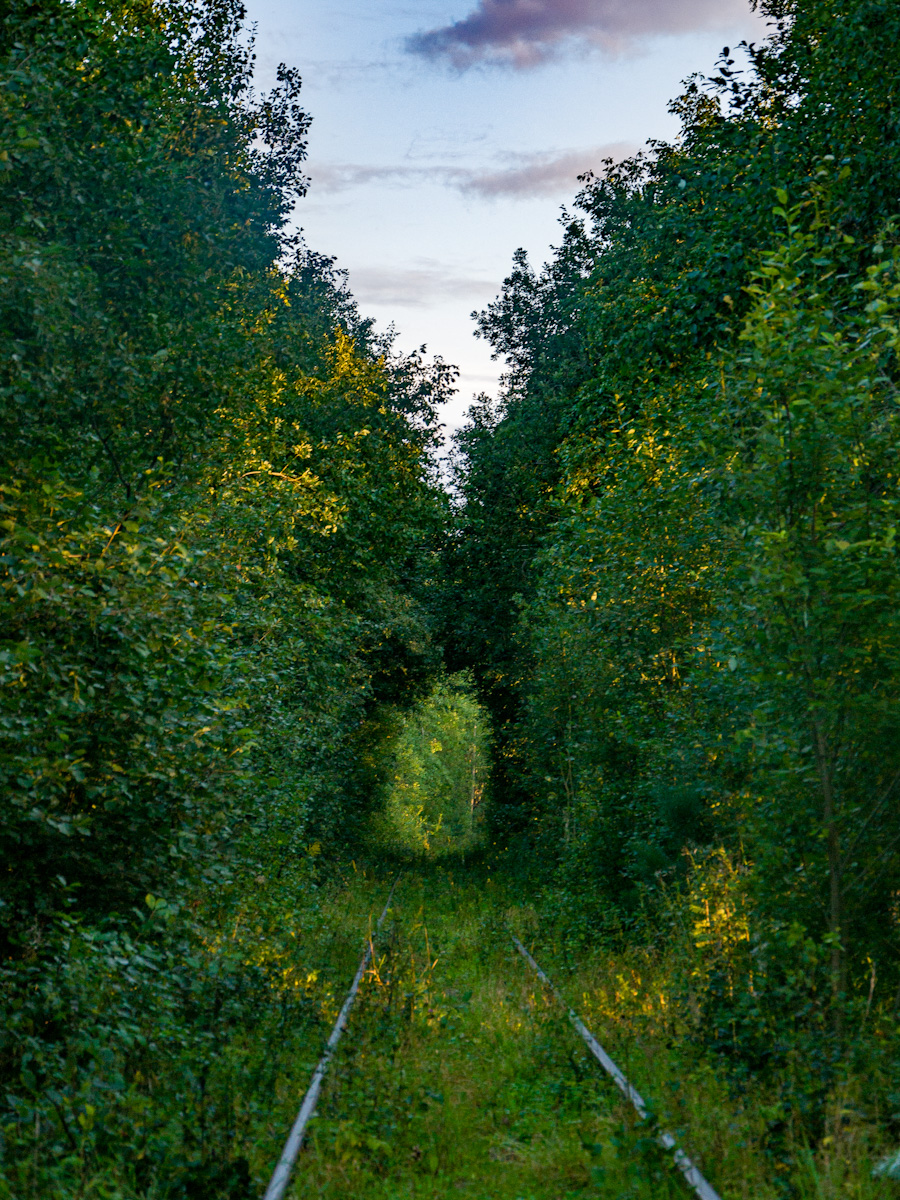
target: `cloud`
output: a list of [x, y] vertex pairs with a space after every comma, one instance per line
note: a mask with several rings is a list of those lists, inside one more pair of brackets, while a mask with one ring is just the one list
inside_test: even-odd
[[304, 163], [304, 170], [313, 182], [316, 192], [323, 193], [334, 193], [369, 184], [388, 183], [409, 183], [419, 176], [431, 174], [425, 170], [401, 167], [389, 167], [353, 164], [316, 164]]
[[506, 155], [498, 166], [479, 168], [438, 165], [429, 167], [377, 166], [350, 164], [307, 164], [306, 169], [312, 181], [312, 194], [338, 192], [370, 184], [405, 186], [435, 183], [454, 188], [464, 195], [490, 199], [526, 199], [573, 193], [577, 185], [577, 177], [589, 170], [601, 172], [603, 160], [610, 158], [619, 161], [635, 153], [639, 147], [634, 143], [617, 142], [586, 149]]
[[604, 160], [610, 158], [618, 162], [636, 153], [639, 148], [637, 144], [618, 142], [596, 147], [592, 149], [517, 156], [517, 163], [500, 169], [484, 171], [469, 171], [465, 178], [459, 177], [454, 184], [465, 194], [475, 194], [485, 198], [527, 198], [570, 193], [575, 189], [578, 176], [592, 170], [599, 174]]
[[565, 47], [596, 48], [618, 53], [631, 47], [636, 40], [654, 35], [683, 33], [703, 29], [729, 29], [749, 16], [749, 0], [478, 0], [477, 6], [466, 18], [437, 29], [417, 34], [406, 40], [406, 50], [433, 60], [445, 60], [460, 71], [479, 63], [505, 65], [521, 69], [535, 66], [558, 55]]
[[500, 287], [499, 282], [455, 273], [440, 264], [425, 260], [422, 266], [404, 269], [386, 268], [355, 268], [350, 273], [350, 284], [354, 295], [362, 305], [381, 305], [413, 307], [431, 306], [449, 300], [465, 299], [473, 302], [496, 295]]

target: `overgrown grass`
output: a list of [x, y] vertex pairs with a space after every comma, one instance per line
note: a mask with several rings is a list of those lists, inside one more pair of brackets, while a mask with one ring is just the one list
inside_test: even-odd
[[[564, 1200], [584, 1196], [670, 1200], [692, 1194], [654, 1138], [660, 1127], [671, 1130], [726, 1200], [890, 1197], [898, 1184], [871, 1176], [872, 1166], [885, 1151], [883, 1114], [872, 1111], [867, 1073], [857, 1060], [828, 1098], [824, 1126], [813, 1142], [801, 1119], [792, 1120], [778, 1082], [739, 1081], [695, 1038], [698, 1007], [683, 985], [693, 966], [672, 949], [590, 947], [576, 952], [550, 916], [522, 900], [493, 870], [445, 862], [405, 872], [329, 1075], [289, 1195], [421, 1200], [468, 1195], [483, 1200]], [[73, 941], [54, 974], [56, 1026], [31, 1027], [19, 1082], [5, 1100], [0, 1194], [4, 1199], [245, 1200], [262, 1194], [391, 882], [389, 874], [349, 864], [326, 874], [310, 859], [292, 879], [254, 879], [241, 902], [212, 906], [192, 939], [177, 931], [178, 917], [155, 913], [142, 941]], [[509, 940], [514, 929], [648, 1101], [654, 1118], [643, 1123], [600, 1069]]]
[[[849, 1079], [833, 1092], [825, 1136], [810, 1146], [799, 1122], [777, 1141], [788, 1161], [772, 1161], [771, 1127], [784, 1119], [777, 1091], [746, 1083], [738, 1091], [717, 1061], [689, 1038], [692, 1017], [672, 984], [683, 972], [649, 949], [614, 953], [599, 949], [573, 959], [541, 936], [538, 912], [513, 903], [499, 878], [431, 869], [426, 875], [407, 874], [328, 1083], [293, 1185], [293, 1195], [433, 1198], [466, 1195], [514, 1200], [553, 1200], [581, 1196], [672, 1198], [693, 1195], [654, 1138], [660, 1127], [671, 1130], [726, 1200], [748, 1197], [887, 1197], [897, 1186], [870, 1173], [883, 1148], [882, 1136], [859, 1103], [862, 1081]], [[535, 941], [538, 958], [649, 1102], [653, 1118], [642, 1123], [568, 1025], [564, 1013], [510, 946], [509, 927]]]

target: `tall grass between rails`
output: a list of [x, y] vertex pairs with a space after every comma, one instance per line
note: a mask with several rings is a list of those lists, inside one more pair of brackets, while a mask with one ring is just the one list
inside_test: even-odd
[[[796, 1101], [807, 1064], [789, 1056], [778, 1070], [742, 1073], [701, 1036], [721, 987], [696, 928], [664, 945], [614, 948], [573, 929], [552, 896], [525, 903], [510, 882], [484, 864], [467, 869], [449, 860], [405, 873], [329, 1074], [290, 1195], [421, 1200], [463, 1195], [494, 1200], [568, 1200], [580, 1196], [664, 1200], [691, 1195], [655, 1138], [660, 1126], [671, 1130], [725, 1199], [890, 1197], [898, 1185], [871, 1175], [873, 1164], [891, 1148], [882, 1098], [890, 1093], [889, 1056], [876, 1050], [891, 1035], [890, 1013], [873, 1001], [858, 1049], [840, 1065], [816, 1126]], [[313, 845], [290, 879], [251, 878], [240, 898], [219, 897], [191, 919], [155, 901], [138, 925], [87, 932], [72, 925], [60, 936], [51, 983], [7, 982], [0, 1195], [6, 1200], [51, 1196], [60, 1200], [245, 1200], [259, 1196], [272, 1169], [390, 885], [390, 875], [352, 864], [323, 871]], [[649, 1102], [654, 1118], [642, 1123], [602, 1072], [510, 943], [510, 928], [533, 947], [536, 957]]]
[[[663, 901], [648, 892], [648, 911], [630, 922], [627, 933], [582, 893], [547, 889], [534, 907], [519, 908], [516, 919], [522, 938], [532, 938], [538, 961], [556, 965], [551, 971], [571, 1002], [653, 1104], [663, 1123], [683, 1129], [688, 1151], [701, 1154], [722, 1196], [883, 1197], [898, 1195], [897, 1181], [872, 1174], [896, 1148], [900, 1126], [900, 1024], [896, 996], [877, 991], [875, 964], [845, 1006], [843, 1029], [835, 1034], [822, 967], [830, 945], [816, 942], [795, 922], [760, 924], [744, 892], [745, 873], [720, 849], [694, 856], [688, 876]], [[735, 1144], [750, 1151], [740, 1171], [730, 1169]]]
[[[430, 869], [426, 875], [406, 875], [397, 893], [393, 913], [326, 1089], [294, 1184], [294, 1195], [432, 1198], [466, 1195], [514, 1200], [563, 1200], [588, 1194], [616, 1200], [693, 1195], [654, 1139], [660, 1127], [671, 1130], [726, 1200], [748, 1197], [869, 1198], [894, 1196], [897, 1184], [872, 1177], [872, 1167], [888, 1149], [882, 1112], [870, 1102], [880, 1083], [850, 1055], [825, 1101], [819, 1136], [812, 1136], [802, 1107], [791, 1113], [792, 1090], [782, 1078], [740, 1077], [696, 1036], [710, 987], [701, 969], [702, 949], [689, 954], [687, 941], [665, 950], [573, 947], [536, 908], [518, 903], [499, 877]], [[642, 1123], [586, 1051], [556, 1001], [546, 993], [509, 943], [510, 927], [533, 943], [538, 958], [650, 1104], [651, 1120]], [[875, 1056], [868, 1066], [883, 1073], [886, 1064]], [[786, 1073], [803, 1076], [802, 1063], [792, 1063]]]

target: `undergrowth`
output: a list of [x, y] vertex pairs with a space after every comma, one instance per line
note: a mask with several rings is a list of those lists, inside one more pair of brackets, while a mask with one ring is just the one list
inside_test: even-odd
[[[457, 869], [405, 876], [300, 1163], [294, 1187], [296, 1196], [448, 1197], [463, 1194], [513, 1200], [556, 1200], [589, 1194], [612, 1198], [688, 1196], [692, 1194], [655, 1138], [660, 1128], [671, 1130], [723, 1197], [883, 1197], [893, 1194], [891, 1181], [872, 1177], [872, 1168], [885, 1152], [883, 1114], [871, 1104], [871, 1094], [886, 1085], [849, 1058], [823, 1106], [827, 1115], [818, 1136], [812, 1136], [801, 1111], [793, 1116], [782, 1080], [738, 1078], [698, 1034], [702, 982], [686, 942], [664, 949], [574, 945], [547, 909], [524, 905], [499, 875]], [[557, 1001], [546, 992], [511, 946], [510, 929], [530, 941], [539, 960], [646, 1099], [652, 1116], [642, 1123], [571, 1029]], [[872, 1057], [869, 1066], [884, 1075], [887, 1063]]]
[[[551, 897], [527, 903], [497, 870], [445, 861], [403, 874], [343, 1040], [332, 1063], [289, 1193], [294, 1196], [401, 1198], [488, 1197], [498, 1200], [563, 1200], [583, 1196], [664, 1200], [692, 1194], [655, 1137], [669, 1129], [725, 1199], [889, 1197], [897, 1185], [871, 1173], [887, 1150], [890, 1054], [858, 1050], [842, 1063], [815, 1128], [792, 1102], [785, 1078], [802, 1074], [802, 1062], [773, 1075], [740, 1073], [701, 1036], [709, 985], [690, 941], [620, 947], [572, 936]], [[6, 978], [5, 1074], [20, 1081], [3, 1097], [1, 1197], [10, 1200], [52, 1196], [64, 1200], [249, 1200], [264, 1189], [391, 882], [387, 876], [353, 863], [324, 870], [312, 846], [292, 879], [256, 878], [241, 900], [212, 894], [190, 919], [152, 898], [141, 918], [92, 930], [66, 923], [31, 971]], [[513, 949], [509, 932], [516, 932], [646, 1099], [652, 1117], [640, 1121], [567, 1023], [564, 1011]], [[872, 1010], [867, 1020], [871, 1047], [885, 1041], [890, 1014]]]

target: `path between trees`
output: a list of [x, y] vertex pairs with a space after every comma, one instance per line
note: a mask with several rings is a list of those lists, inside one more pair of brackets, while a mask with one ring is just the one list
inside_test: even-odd
[[[534, 912], [506, 902], [501, 883], [488, 877], [477, 882], [450, 869], [425, 876], [407, 875], [397, 889], [343, 1037], [328, 1068], [317, 1109], [285, 1195], [412, 1200], [467, 1196], [497, 1200], [572, 1200], [581, 1196], [675, 1198], [695, 1195], [658, 1141], [661, 1127], [672, 1131], [725, 1196], [768, 1194], [751, 1182], [760, 1165], [750, 1161], [742, 1114], [724, 1100], [720, 1086], [703, 1064], [675, 1048], [652, 970], [594, 953], [568, 958], [561, 947], [541, 943]], [[565, 1011], [517, 954], [510, 939], [510, 927], [539, 945], [540, 959], [647, 1100], [648, 1119], [641, 1119], [625, 1095], [621, 1096], [565, 1021]], [[281, 1088], [270, 1128], [279, 1148], [292, 1124], [310, 1073]], [[368, 911], [371, 929], [388, 889], [383, 882], [353, 880], [354, 906], [362, 940]]]

